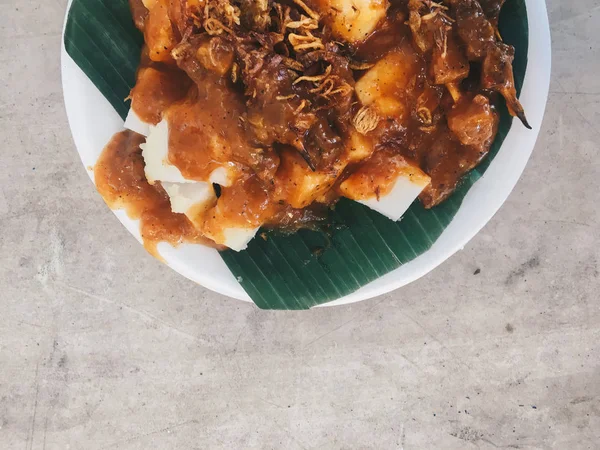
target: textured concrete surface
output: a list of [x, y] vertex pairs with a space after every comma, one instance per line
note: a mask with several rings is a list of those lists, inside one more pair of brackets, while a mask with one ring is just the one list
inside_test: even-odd
[[63, 109], [59, 67], [60, 30], [67, 0], [32, 3], [2, 0], [0, 19], [0, 328], [0, 449], [241, 449], [245, 448], [334, 449], [600, 449], [600, 196], [599, 192], [600, 86], [600, 1], [548, 2], [554, 45], [554, 72], [546, 118], [537, 148], [515, 192], [487, 227], [462, 251], [425, 278], [395, 293], [356, 305], [296, 313], [262, 312], [253, 306], [213, 294], [189, 282], [148, 256], [110, 213], [92, 187], [74, 149]]

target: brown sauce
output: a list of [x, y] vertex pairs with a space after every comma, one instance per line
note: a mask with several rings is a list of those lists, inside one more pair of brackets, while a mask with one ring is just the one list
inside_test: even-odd
[[411, 115], [416, 94], [421, 90], [417, 83], [425, 77], [425, 61], [414, 50], [410, 42], [406, 41], [388, 53], [375, 64], [374, 70], [366, 73], [357, 84], [357, 96], [365, 105], [372, 101], [381, 116], [392, 119], [400, 123], [404, 124]]
[[140, 231], [146, 250], [157, 258], [161, 259], [157, 251], [157, 244], [163, 241], [175, 246], [181, 243], [198, 243], [214, 246], [211, 241], [203, 237], [199, 230], [194, 227], [185, 215], [172, 213], [168, 196], [159, 184], [151, 185], [147, 182], [144, 172], [144, 163], [139, 146], [145, 139], [139, 134], [126, 130], [114, 135], [103, 151], [94, 167], [94, 176], [97, 189], [111, 209], [124, 209], [130, 218], [140, 220]]
[[156, 125], [161, 120], [163, 112], [170, 106], [184, 97], [192, 84], [188, 77], [181, 71], [174, 67], [167, 65], [153, 62], [149, 60], [144, 52], [140, 66], [138, 70], [136, 84], [131, 93], [132, 100], [132, 108], [139, 118], [145, 122]]
[[240, 118], [245, 110], [243, 103], [237, 94], [219, 83], [215, 83], [212, 76], [210, 81], [205, 84], [206, 89], [197, 90], [184, 101], [170, 108], [166, 116], [169, 126], [169, 161], [180, 169], [184, 177], [197, 180], [206, 180], [214, 169], [227, 162], [238, 162], [249, 165], [254, 149], [248, 142], [241, 126]]
[[402, 174], [417, 183], [427, 183], [427, 176], [422, 173], [414, 164], [408, 161], [401, 155], [389, 149], [385, 149], [376, 153], [366, 162], [362, 164], [353, 174], [351, 178], [347, 179], [344, 183], [342, 193], [346, 190], [352, 193], [353, 200], [365, 200], [385, 196], [391, 192], [398, 178], [398, 174]]
[[407, 14], [405, 7], [393, 7], [389, 10], [386, 18], [369, 37], [359, 44], [355, 46], [355, 57], [360, 60], [371, 62], [377, 61], [387, 54], [387, 53], [405, 42], [410, 42], [410, 29], [406, 24]]

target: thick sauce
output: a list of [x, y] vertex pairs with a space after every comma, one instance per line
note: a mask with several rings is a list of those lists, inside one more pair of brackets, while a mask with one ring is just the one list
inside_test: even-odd
[[183, 98], [186, 94], [192, 84], [188, 77], [183, 72], [172, 66], [153, 62], [149, 60], [146, 49], [144, 49], [140, 65], [138, 69], [136, 84], [131, 93], [132, 103], [132, 108], [139, 118], [148, 123], [155, 124], [161, 121], [162, 114], [169, 106]]
[[386, 19], [381, 23], [369, 37], [359, 44], [355, 46], [355, 57], [361, 60], [372, 62], [378, 61], [390, 51], [396, 48], [405, 41], [410, 42], [410, 30], [406, 23], [408, 15], [405, 6], [393, 6], [388, 12]]
[[352, 198], [356, 200], [365, 200], [375, 198], [379, 198], [390, 193], [394, 186], [398, 178], [398, 173], [402, 174], [417, 183], [422, 185], [427, 176], [401, 155], [389, 149], [385, 149], [378, 152], [354, 172], [352, 177], [344, 182], [342, 190], [351, 192]]
[[219, 84], [210, 82], [206, 84], [206, 88], [195, 92], [183, 102], [173, 106], [166, 115], [169, 126], [169, 159], [171, 163], [177, 166], [186, 178], [200, 180], [206, 180], [214, 169], [228, 162], [239, 162], [247, 165], [249, 157], [254, 151], [248, 142], [241, 126], [240, 118], [244, 110], [244, 104], [237, 94]]
[[115, 134], [104, 150], [94, 167], [94, 176], [97, 189], [111, 209], [125, 209], [130, 218], [140, 220], [140, 230], [144, 243], [145, 248], [154, 256], [160, 259], [157, 249], [157, 244], [164, 241], [172, 245], [177, 245], [184, 242], [193, 243], [199, 243], [215, 246], [211, 241], [203, 237], [199, 230], [194, 227], [185, 215], [172, 213], [168, 196], [159, 184], [151, 185], [147, 182], [144, 172], [144, 163], [139, 146], [146, 139], [138, 134], [128, 130]]

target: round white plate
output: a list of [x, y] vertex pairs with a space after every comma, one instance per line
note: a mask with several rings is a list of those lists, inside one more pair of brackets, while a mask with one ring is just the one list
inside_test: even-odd
[[[524, 169], [534, 147], [542, 121], [549, 89], [551, 60], [551, 42], [545, 1], [541, 0], [526, 0], [529, 28], [528, 63], [520, 100], [527, 112], [528, 119], [533, 129], [528, 131], [515, 120], [501, 148], [482, 178], [470, 189], [454, 219], [431, 248], [421, 256], [350, 294], [323, 306], [339, 305], [360, 301], [390, 292], [419, 278], [432, 270], [464, 246], [487, 223], [500, 207], [513, 189]], [[63, 43], [61, 55], [63, 91], [68, 119], [75, 143], [84, 167], [93, 167], [102, 150], [113, 134], [123, 129], [123, 122], [113, 108], [66, 52]], [[158, 249], [168, 265], [182, 275], [215, 292], [249, 302], [249, 297], [226, 266], [216, 250], [198, 245], [184, 245], [174, 248], [162, 242]], [[126, 228], [141, 242], [138, 221], [130, 220], [122, 210], [114, 212]], [[93, 171], [87, 171], [93, 182]]]

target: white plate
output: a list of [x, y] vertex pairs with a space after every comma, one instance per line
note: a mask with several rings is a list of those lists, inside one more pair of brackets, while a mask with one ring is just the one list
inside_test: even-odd
[[[455, 217], [430, 250], [408, 263], [363, 287], [355, 292], [325, 305], [330, 306], [356, 302], [384, 294], [410, 283], [432, 270], [464, 246], [487, 223], [500, 207], [513, 189], [524, 169], [534, 147], [542, 121], [549, 89], [551, 60], [551, 42], [545, 1], [541, 0], [526, 0], [529, 28], [528, 63], [520, 100], [526, 110], [528, 119], [533, 129], [529, 131], [515, 121], [498, 153], [483, 176], [469, 191]], [[63, 42], [62, 51], [62, 77], [65, 105], [72, 134], [84, 167], [90, 167], [94, 165], [103, 148], [114, 133], [123, 129], [123, 122], [109, 103], [65, 51]], [[177, 248], [161, 242], [158, 249], [168, 265], [182, 275], [215, 292], [249, 302], [249, 297], [226, 266], [216, 250], [198, 245], [183, 245]], [[126, 228], [141, 242], [138, 221], [130, 220], [122, 210], [114, 212]], [[93, 172], [88, 170], [89, 177], [93, 179]]]

